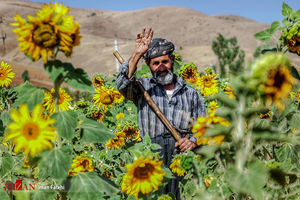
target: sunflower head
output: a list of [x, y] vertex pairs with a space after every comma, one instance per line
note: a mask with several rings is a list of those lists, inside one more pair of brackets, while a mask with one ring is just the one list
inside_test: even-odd
[[162, 166], [162, 161], [160, 161], [154, 160], [148, 157], [148, 158], [139, 157], [138, 159], [134, 161], [134, 163], [126, 165], [127, 171], [127, 172], [123, 177], [122, 181], [121, 190], [127, 194], [135, 196], [138, 200], [139, 193], [147, 194], [151, 193], [154, 189], [157, 190], [159, 186], [162, 182], [164, 178], [165, 174], [162, 169], [161, 164]]
[[206, 96], [214, 95], [218, 93], [219, 89], [218, 83], [217, 79], [218, 75], [212, 74], [202, 74], [198, 80], [197, 80], [196, 84], [197, 88], [200, 88], [200, 91], [201, 95]]
[[123, 134], [124, 132], [125, 138], [131, 139], [135, 139], [139, 137], [139, 132], [138, 128], [130, 125], [126, 126], [122, 129]]
[[99, 122], [101, 122], [103, 119], [105, 115], [105, 113], [99, 110], [97, 110], [91, 113], [90, 114], [89, 116]]
[[300, 22], [299, 22], [290, 27], [289, 28], [284, 30], [281, 35], [280, 40], [283, 45], [287, 46], [290, 52], [295, 53], [299, 55], [300, 55]]
[[[71, 105], [69, 102], [73, 100], [70, 96], [64, 89], [60, 88], [58, 93], [59, 97], [58, 104], [58, 109], [63, 111], [67, 111]], [[51, 114], [56, 112], [55, 100], [54, 96], [55, 92], [55, 89], [53, 88], [49, 91], [51, 92], [45, 92], [44, 95], [44, 101], [43, 106], [46, 107], [47, 111]]]
[[123, 131], [118, 131], [120, 132], [115, 133], [115, 137], [114, 137], [110, 139], [109, 140], [109, 141], [104, 145], [108, 147], [108, 149], [118, 149], [123, 146], [125, 145], [125, 135]]
[[92, 79], [93, 86], [95, 87], [99, 87], [103, 86], [104, 82], [104, 80], [102, 76], [100, 75], [94, 75]]
[[12, 81], [12, 78], [14, 78], [15, 74], [8, 63], [6, 63], [2, 61], [1, 60], [0, 75], [0, 85], [1, 87], [5, 86], [8, 87]]
[[125, 114], [121, 112], [116, 115], [116, 120], [120, 120], [120, 119], [125, 117]]
[[14, 152], [18, 153], [22, 151], [27, 155], [34, 156], [39, 153], [45, 149], [51, 149], [53, 146], [51, 141], [56, 139], [55, 127], [51, 126], [55, 123], [55, 120], [44, 116], [44, 108], [40, 105], [36, 105], [33, 110], [31, 115], [28, 109], [28, 106], [25, 104], [20, 106], [19, 110], [12, 109], [10, 116], [13, 122], [7, 126], [8, 131], [5, 135], [4, 141], [11, 141], [14, 146]]
[[93, 161], [89, 158], [81, 156], [76, 156], [72, 163], [71, 168], [68, 173], [69, 176], [74, 176], [78, 174], [76, 173], [82, 172], [86, 172], [86, 171], [90, 172], [94, 170], [94, 168]]
[[180, 167], [181, 162], [181, 158], [179, 157], [175, 158], [173, 158], [171, 165], [170, 163], [170, 168], [172, 172], [177, 174], [179, 176], [184, 176], [184, 175], [186, 171]]
[[267, 53], [260, 59], [256, 62], [252, 68], [252, 77], [249, 82], [250, 87], [253, 91], [257, 91], [262, 95], [263, 99], [268, 105], [274, 103], [278, 108], [281, 112], [284, 108], [284, 105], [281, 100], [286, 100], [294, 84], [294, 81], [288, 68], [289, 64], [289, 60], [284, 54], [280, 53]]
[[180, 67], [179, 76], [184, 80], [187, 82], [194, 84], [196, 84], [197, 81], [199, 77], [199, 73], [197, 71], [197, 66], [196, 68], [195, 64], [191, 63], [188, 63]]
[[173, 50], [174, 60], [177, 61], [182, 61], [182, 58], [180, 54], [174, 51]]
[[51, 3], [49, 4], [45, 4], [40, 10], [36, 12], [36, 16], [28, 16], [28, 20], [24, 19], [18, 15], [15, 16], [16, 23], [11, 23], [12, 26], [18, 27], [12, 31], [15, 32], [19, 38], [18, 39], [21, 52], [25, 52], [26, 55], [32, 57], [34, 61], [38, 61], [41, 57], [46, 64], [49, 57], [54, 58], [54, 50], [56, 49], [64, 52], [66, 56], [72, 55], [71, 54], [74, 46], [80, 45], [79, 24], [73, 21], [73, 16], [67, 16], [69, 9], [66, 5], [65, 7], [61, 4], [56, 4]]

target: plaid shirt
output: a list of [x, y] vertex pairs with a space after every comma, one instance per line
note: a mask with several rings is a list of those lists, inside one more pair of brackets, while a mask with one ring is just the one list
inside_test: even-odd
[[[163, 88], [158, 84], [155, 81], [152, 77], [144, 78], [139, 78], [140, 81], [145, 89], [162, 112], [174, 127], [180, 133], [182, 137], [189, 133], [191, 141], [195, 142], [195, 138], [192, 137], [191, 128], [197, 118], [205, 114], [205, 107], [201, 97], [197, 90], [186, 85], [184, 81], [175, 75], [175, 84], [174, 91], [170, 99]], [[128, 99], [134, 102], [138, 109], [138, 119], [140, 130], [140, 136], [143, 138], [145, 134], [149, 134], [150, 138], [154, 138], [157, 136], [166, 136], [171, 134], [149, 105], [139, 88], [135, 80], [135, 73], [129, 80], [128, 75], [128, 61], [125, 61], [120, 68], [120, 72], [117, 78], [117, 87], [121, 94]]]

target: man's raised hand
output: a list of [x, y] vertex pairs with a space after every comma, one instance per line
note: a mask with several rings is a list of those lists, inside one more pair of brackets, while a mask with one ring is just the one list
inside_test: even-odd
[[151, 27], [150, 27], [146, 33], [146, 28], [143, 28], [141, 33], [137, 34], [136, 45], [135, 53], [141, 55], [139, 56], [143, 56], [147, 51], [149, 47], [149, 45], [152, 39], [153, 35], [153, 31]]

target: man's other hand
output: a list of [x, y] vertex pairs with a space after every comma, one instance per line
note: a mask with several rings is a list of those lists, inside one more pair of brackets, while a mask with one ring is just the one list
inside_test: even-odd
[[188, 150], [192, 150], [198, 146], [193, 142], [186, 138], [181, 138], [180, 140], [175, 143], [175, 147], [179, 147], [181, 151], [186, 152]]

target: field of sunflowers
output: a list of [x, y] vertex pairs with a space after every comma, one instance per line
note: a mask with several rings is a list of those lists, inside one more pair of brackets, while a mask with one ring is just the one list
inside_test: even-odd
[[[152, 144], [148, 134], [141, 140], [137, 120], [137, 110], [134, 104], [122, 96], [116, 89], [116, 74], [112, 77], [108, 77], [104, 74], [98, 74], [91, 78], [83, 70], [56, 58], [59, 52], [71, 57], [74, 47], [80, 45], [80, 25], [68, 14], [69, 8], [60, 4], [45, 4], [36, 14], [25, 19], [16, 14], [13, 32], [17, 35], [21, 52], [34, 62], [40, 59], [44, 60], [44, 68], [55, 86], [51, 90], [31, 85], [24, 73], [24, 83], [15, 87], [10, 85], [14, 80], [14, 66], [1, 59], [0, 79], [0, 199], [32, 200], [56, 200], [135, 199], [148, 199], [171, 200], [176, 198], [172, 194], [162, 195], [160, 191], [175, 174], [183, 177], [180, 185], [181, 199], [299, 199], [300, 195], [300, 77], [296, 67], [291, 65], [286, 52], [291, 52], [300, 56], [300, 10], [296, 11], [283, 2], [282, 9], [283, 20], [273, 22], [269, 28], [254, 35], [264, 43], [254, 54], [254, 60], [247, 66], [239, 60], [235, 61], [230, 48], [224, 49], [217, 40], [213, 46], [219, 58], [219, 64], [207, 67], [201, 73], [193, 63], [183, 63], [179, 54], [175, 52], [174, 72], [186, 81], [188, 85], [197, 89], [204, 99], [207, 115], [197, 119], [191, 128], [199, 146], [196, 150], [174, 156], [171, 166], [164, 166], [158, 153], [153, 153], [160, 147], [156, 144]], [[143, 65], [137, 76], [151, 76], [147, 66]], [[270, 44], [276, 31], [281, 31], [281, 36], [274, 46]], [[61, 87], [64, 83], [69, 87]]]

